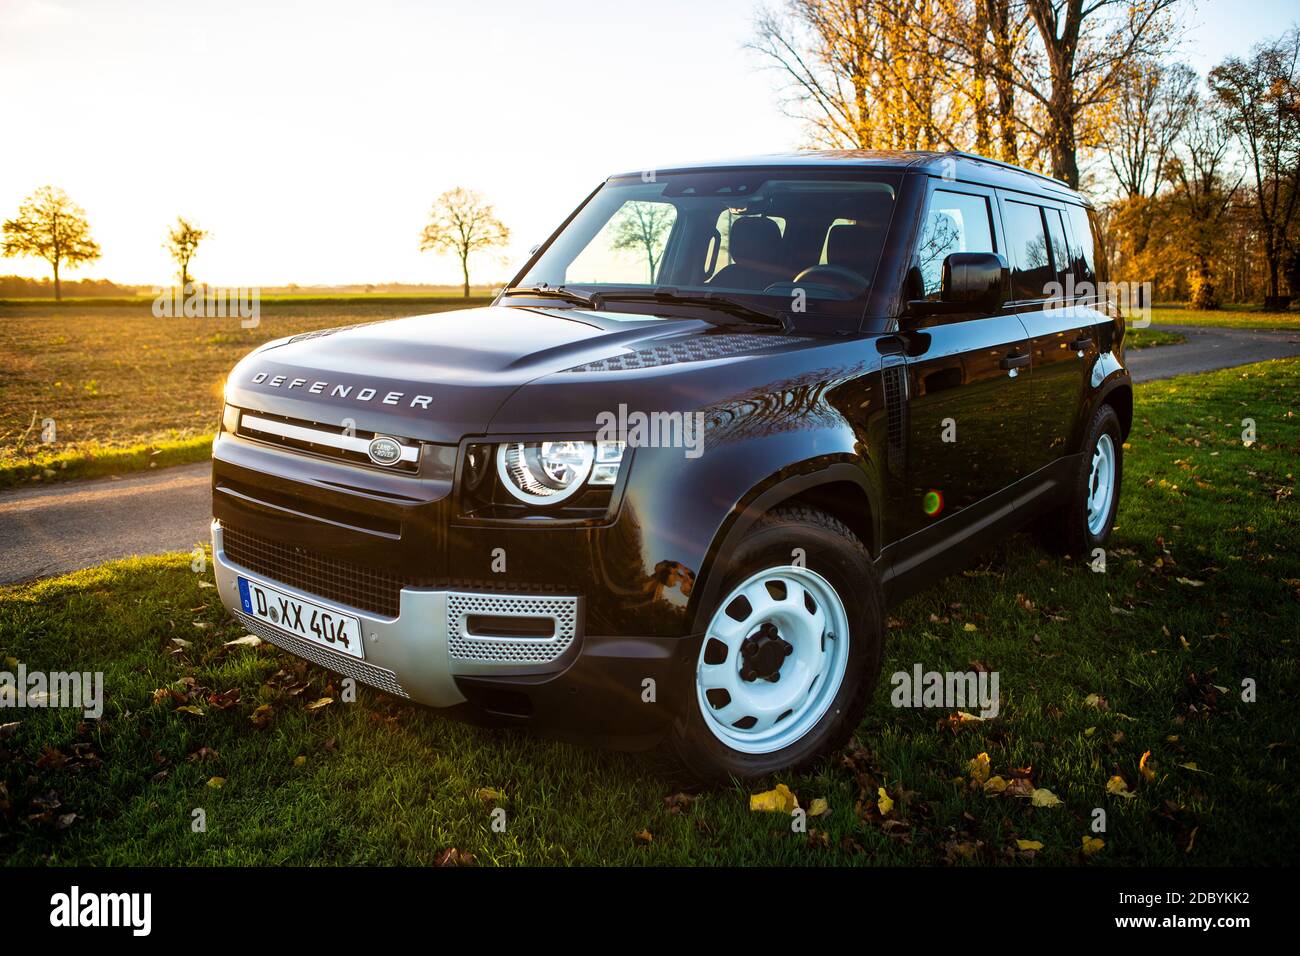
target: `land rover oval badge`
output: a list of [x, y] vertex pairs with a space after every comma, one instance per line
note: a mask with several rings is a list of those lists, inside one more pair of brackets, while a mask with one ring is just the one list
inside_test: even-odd
[[388, 437], [376, 436], [369, 444], [367, 451], [368, 456], [374, 463], [384, 466], [390, 466], [398, 463], [401, 459], [402, 448], [398, 442]]

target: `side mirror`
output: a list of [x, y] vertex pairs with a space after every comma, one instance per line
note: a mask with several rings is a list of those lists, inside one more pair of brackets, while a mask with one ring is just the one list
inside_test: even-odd
[[950, 253], [943, 262], [941, 300], [946, 303], [958, 303], [980, 311], [993, 312], [999, 310], [1010, 297], [1010, 271], [1006, 259], [1000, 254], [986, 252]]

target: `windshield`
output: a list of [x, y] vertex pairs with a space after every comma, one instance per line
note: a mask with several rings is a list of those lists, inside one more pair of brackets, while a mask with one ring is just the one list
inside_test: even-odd
[[593, 295], [607, 308], [618, 308], [620, 297], [645, 312], [645, 301], [699, 305], [707, 298], [740, 303], [757, 313], [786, 314], [797, 324], [800, 314], [860, 319], [892, 217], [898, 177], [854, 171], [745, 170], [736, 172], [706, 171], [623, 177], [608, 180], [513, 287], [556, 290]]

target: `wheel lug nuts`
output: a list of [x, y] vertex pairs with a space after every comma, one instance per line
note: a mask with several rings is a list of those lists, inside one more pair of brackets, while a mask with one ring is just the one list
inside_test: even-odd
[[787, 641], [782, 640], [782, 645], [783, 653], [787, 656], [791, 654], [794, 649], [792, 644]]
[[747, 682], [751, 682], [755, 680], [757, 676], [756, 672], [751, 668], [743, 668], [740, 675], [742, 679]]
[[780, 672], [773, 672], [768, 679], [770, 682], [775, 683], [779, 681], [780, 677]]
[[747, 658], [753, 657], [757, 653], [757, 649], [756, 645], [750, 642], [747, 642], [741, 646], [741, 655]]

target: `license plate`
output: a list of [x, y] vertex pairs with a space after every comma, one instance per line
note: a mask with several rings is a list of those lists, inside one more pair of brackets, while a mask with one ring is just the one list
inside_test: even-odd
[[290, 595], [266, 584], [249, 580], [241, 576], [237, 581], [244, 614], [301, 638], [351, 656], [364, 659], [359, 619]]

